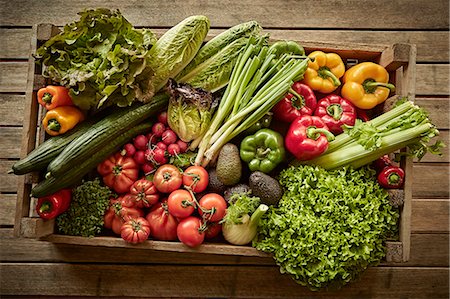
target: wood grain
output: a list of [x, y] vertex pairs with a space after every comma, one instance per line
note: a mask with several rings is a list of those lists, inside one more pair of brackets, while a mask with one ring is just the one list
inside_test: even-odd
[[411, 231], [414, 233], [422, 232], [423, 233], [428, 233], [432, 232], [437, 233], [448, 233], [450, 228], [449, 227], [449, 213], [450, 203], [448, 199], [441, 199], [443, 200], [436, 199], [430, 200], [424, 199], [419, 200], [414, 200], [412, 206]]
[[11, 158], [16, 158], [20, 157], [20, 148], [22, 132], [22, 127], [0, 127], [0, 144], [2, 144], [2, 150], [0, 153], [0, 159]]
[[0, 59], [28, 59], [29, 53], [30, 48], [28, 43], [23, 41], [30, 41], [31, 34], [31, 30], [27, 28], [0, 28], [0, 36], [2, 36], [2, 46], [0, 46]]
[[15, 161], [7, 160], [0, 160], [0, 192], [8, 193], [12, 193], [17, 192], [18, 182], [17, 177], [18, 179], [18, 177], [12, 174], [7, 174], [7, 173], [11, 168], [14, 162]]
[[17, 198], [17, 194], [0, 194], [0, 226], [10, 226], [14, 224], [15, 212], [15, 207]]
[[24, 92], [26, 84], [28, 67], [28, 63], [26, 62], [6, 61], [8, 62], [0, 62], [0, 92]]
[[23, 122], [24, 103], [25, 97], [24, 95], [14, 94], [0, 94], [0, 116], [1, 114], [0, 122], [0, 126], [22, 126]]
[[337, 291], [313, 292], [297, 284], [287, 275], [281, 275], [277, 266], [219, 266], [145, 265], [96, 265], [31, 263], [17, 264], [5, 263], [1, 265], [2, 295], [48, 295], [57, 294], [61, 296], [134, 296], [189, 297], [253, 297], [276, 298], [292, 297], [301, 298], [320, 297], [347, 298], [351, 297], [366, 298], [372, 297], [397, 298], [400, 294], [405, 297], [424, 298], [445, 298], [448, 293], [449, 268], [396, 268], [386, 267], [368, 268], [358, 281], [352, 283]]
[[[270, 28], [344, 28], [387, 29], [391, 30], [400, 29], [447, 29], [449, 24], [448, 17], [448, 2], [436, 0], [424, 1], [402, 0], [394, 2], [387, 0], [373, 2], [361, 1], [344, 2], [339, 0], [318, 0], [312, 5], [305, 1], [293, 1], [275, 6], [272, 2], [260, 0], [254, 1], [247, 0], [238, 2], [227, 0], [216, 2], [194, 1], [171, 1], [167, 2], [153, 1], [142, 2], [133, 0], [124, 2], [119, 0], [108, 1], [108, 8], [119, 8], [125, 17], [135, 26], [164, 27], [171, 27], [189, 15], [203, 14], [209, 17], [212, 27], [228, 27], [245, 21], [254, 20], [259, 21], [263, 27]], [[69, 6], [63, 1], [48, 1], [30, 2], [25, 0], [13, 1], [2, 0], [1, 5], [8, 14], [3, 14], [0, 25], [30, 26], [45, 21], [59, 26], [78, 19], [77, 13], [86, 8], [105, 7], [105, 2], [98, 0], [73, 2]], [[295, 15], [286, 18], [286, 6], [291, 11], [296, 11]], [[382, 19], [368, 16], [382, 16]], [[424, 15], [433, 17], [423, 18]]]
[[426, 110], [429, 114], [429, 118], [431, 119], [433, 124], [439, 129], [450, 129], [450, 98], [447, 97], [443, 98], [429, 98], [415, 97], [415, 103]]

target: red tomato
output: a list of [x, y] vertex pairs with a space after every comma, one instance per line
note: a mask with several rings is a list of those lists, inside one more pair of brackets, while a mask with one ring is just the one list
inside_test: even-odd
[[148, 239], [151, 230], [148, 221], [142, 217], [132, 218], [128, 220], [122, 225], [121, 230], [121, 237], [127, 242], [134, 244], [141, 243]]
[[215, 237], [219, 235], [219, 234], [222, 230], [222, 226], [221, 224], [216, 222], [213, 222], [208, 224], [207, 229], [205, 232], [205, 238], [210, 239]]
[[207, 188], [209, 181], [209, 177], [208, 173], [204, 167], [200, 166], [190, 166], [184, 171], [183, 176], [183, 185], [187, 188], [191, 188], [192, 191], [196, 193], [203, 192]]
[[169, 193], [174, 191], [180, 188], [182, 184], [182, 174], [178, 168], [173, 165], [169, 164], [164, 164], [158, 168], [154, 175], [153, 181], [157, 189], [161, 192], [165, 193]]
[[186, 218], [181, 220], [177, 228], [177, 235], [179, 240], [184, 244], [190, 247], [196, 247], [203, 243], [205, 235], [201, 228], [202, 228], [202, 222], [199, 218], [192, 216]]
[[176, 217], [181, 218], [185, 218], [191, 215], [195, 210], [195, 202], [192, 197], [191, 193], [183, 189], [178, 190], [174, 191], [169, 195], [167, 203], [170, 214]]
[[221, 195], [214, 193], [209, 193], [200, 198], [198, 210], [200, 215], [206, 220], [212, 222], [217, 222], [221, 220], [224, 216], [226, 212], [227, 204], [225, 200]]
[[161, 202], [159, 202], [152, 207], [146, 218], [149, 223], [151, 232], [151, 237], [156, 240], [160, 240], [169, 241], [177, 239], [177, 231], [178, 221], [174, 216], [170, 214], [168, 210], [167, 199], [166, 199]]
[[137, 208], [147, 208], [156, 203], [159, 199], [159, 195], [158, 191], [154, 185], [153, 182], [145, 179], [138, 180], [131, 186], [129, 195], [132, 201], [134, 201]]
[[121, 233], [121, 228], [124, 222], [130, 218], [134, 218], [141, 217], [144, 215], [143, 211], [134, 207], [134, 203], [126, 196], [115, 199], [113, 197], [110, 201], [109, 207], [104, 216], [104, 228], [112, 229], [114, 233], [119, 234]]
[[132, 184], [137, 180], [139, 172], [139, 165], [135, 162], [133, 158], [122, 156], [119, 152], [109, 157], [97, 166], [97, 172], [103, 177], [103, 181], [105, 185], [113, 189], [118, 193], [124, 193], [128, 192]]

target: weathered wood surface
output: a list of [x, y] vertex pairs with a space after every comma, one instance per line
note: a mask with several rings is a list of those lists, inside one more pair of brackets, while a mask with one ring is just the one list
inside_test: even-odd
[[[49, 243], [44, 241], [14, 238], [12, 233], [18, 178], [6, 173], [20, 154], [29, 46], [32, 24], [46, 22], [61, 25], [77, 19], [76, 13], [82, 9], [104, 6], [120, 9], [130, 22], [137, 26], [153, 28], [158, 35], [188, 15], [205, 14], [211, 19], [211, 28], [208, 38], [235, 24], [253, 19], [258, 21], [274, 39], [294, 39], [308, 43], [320, 42], [335, 43], [358, 43], [378, 46], [404, 42], [415, 44], [417, 48], [416, 87], [416, 103], [428, 110], [433, 121], [441, 131], [441, 139], [449, 145], [449, 3], [443, 0], [421, 1], [406, 0], [396, 1], [316, 1], [313, 5], [305, 1], [222, 1], [217, 3], [201, 1], [111, 1], [107, 3], [100, 1], [28, 1], [24, 0], [12, 1], [0, 0], [1, 14], [0, 22], [2, 42], [0, 48], [0, 218], [0, 255], [1, 263], [0, 295], [25, 295], [33, 297], [40, 295], [104, 296], [175, 297], [275, 297], [310, 298], [314, 297], [359, 298], [449, 298], [449, 147], [441, 158], [428, 155], [419, 163], [415, 162], [413, 168], [411, 253], [409, 262], [402, 264], [386, 263], [366, 271], [361, 280], [339, 291], [328, 293], [312, 293], [297, 285], [287, 275], [281, 275], [271, 258], [170, 252], [124, 248], [110, 248]], [[198, 286], [189, 282], [201, 276]]]

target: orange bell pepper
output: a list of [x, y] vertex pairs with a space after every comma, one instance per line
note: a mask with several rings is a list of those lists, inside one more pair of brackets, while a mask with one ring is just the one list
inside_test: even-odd
[[84, 115], [81, 110], [74, 106], [61, 106], [48, 111], [47, 112], [42, 122], [44, 128], [47, 133], [52, 136], [56, 136], [64, 133], [68, 131], [74, 127], [80, 122], [84, 120]]
[[70, 96], [69, 91], [66, 87], [49, 85], [43, 88], [39, 89], [37, 93], [38, 99], [39, 104], [48, 110], [51, 110], [57, 107], [62, 106], [72, 106], [74, 105]]
[[325, 53], [321, 51], [314, 51], [307, 56], [313, 59], [308, 63], [308, 67], [304, 75], [303, 83], [304, 83], [313, 89], [322, 93], [330, 93], [337, 89], [342, 83], [338, 80], [345, 74], [345, 66], [340, 56], [335, 53]]
[[388, 83], [389, 79], [389, 75], [385, 68], [378, 64], [371, 62], [362, 62], [352, 67], [345, 72], [343, 80], [344, 84], [341, 91], [341, 95], [353, 103], [357, 107], [361, 109], [371, 109], [383, 102], [387, 99], [391, 91], [395, 90], [395, 85]]

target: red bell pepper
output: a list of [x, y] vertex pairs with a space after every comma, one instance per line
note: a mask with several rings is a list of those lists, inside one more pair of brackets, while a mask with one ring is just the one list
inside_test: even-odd
[[366, 111], [366, 110], [359, 108], [355, 106], [356, 116], [357, 114], [357, 119], [359, 119], [363, 121], [363, 122], [367, 122], [370, 121], [370, 118]]
[[131, 199], [135, 204], [137, 208], [147, 208], [158, 202], [159, 198], [159, 193], [152, 181], [145, 179], [138, 180], [131, 186], [129, 195]]
[[377, 174], [379, 174], [382, 170], [386, 168], [386, 167], [393, 166], [393, 164], [390, 158], [389, 159], [389, 155], [383, 155], [383, 156], [379, 158], [372, 163], [373, 167], [376, 171]]
[[63, 213], [69, 208], [71, 200], [72, 193], [71, 189], [63, 189], [53, 194], [39, 198], [37, 202], [36, 209], [37, 214], [43, 219], [53, 219]]
[[69, 94], [69, 90], [63, 86], [56, 86], [50, 85], [45, 87], [38, 90], [37, 95], [38, 100], [39, 104], [48, 110], [51, 110], [58, 107], [63, 106], [74, 106], [71, 98]]
[[104, 227], [108, 229], [112, 229], [115, 234], [120, 234], [121, 228], [124, 223], [128, 220], [132, 218], [143, 217], [144, 213], [142, 210], [135, 207], [135, 204], [129, 197], [126, 196], [115, 199], [110, 199], [110, 203], [109, 207], [104, 216]]
[[315, 116], [319, 116], [324, 122], [333, 134], [339, 134], [343, 132], [343, 125], [354, 126], [356, 118], [356, 113], [355, 108], [351, 102], [335, 94], [331, 94], [321, 99], [318, 103], [317, 107], [314, 113]]
[[313, 91], [310, 87], [305, 84], [299, 82], [295, 82], [292, 86], [288, 94], [280, 101], [276, 104], [272, 110], [274, 114], [274, 118], [278, 120], [283, 122], [290, 123], [296, 118], [302, 115], [312, 115], [316, 108], [317, 102], [316, 97]]
[[130, 188], [137, 179], [139, 172], [139, 165], [135, 162], [133, 158], [129, 157], [122, 156], [119, 152], [109, 157], [97, 166], [97, 172], [103, 177], [103, 181], [105, 185], [113, 189], [118, 193], [125, 193], [129, 192]]
[[310, 160], [322, 154], [327, 150], [329, 141], [334, 140], [334, 135], [330, 132], [325, 124], [320, 117], [316, 116], [303, 115], [303, 116], [296, 118], [291, 124], [285, 138], [285, 146], [288, 151], [294, 155], [297, 159], [302, 161], [306, 160]]
[[404, 182], [404, 180], [405, 174], [403, 169], [399, 167], [395, 166], [388, 166], [383, 169], [378, 175], [378, 181], [380, 185], [384, 188], [394, 189], [399, 188], [401, 188]]

